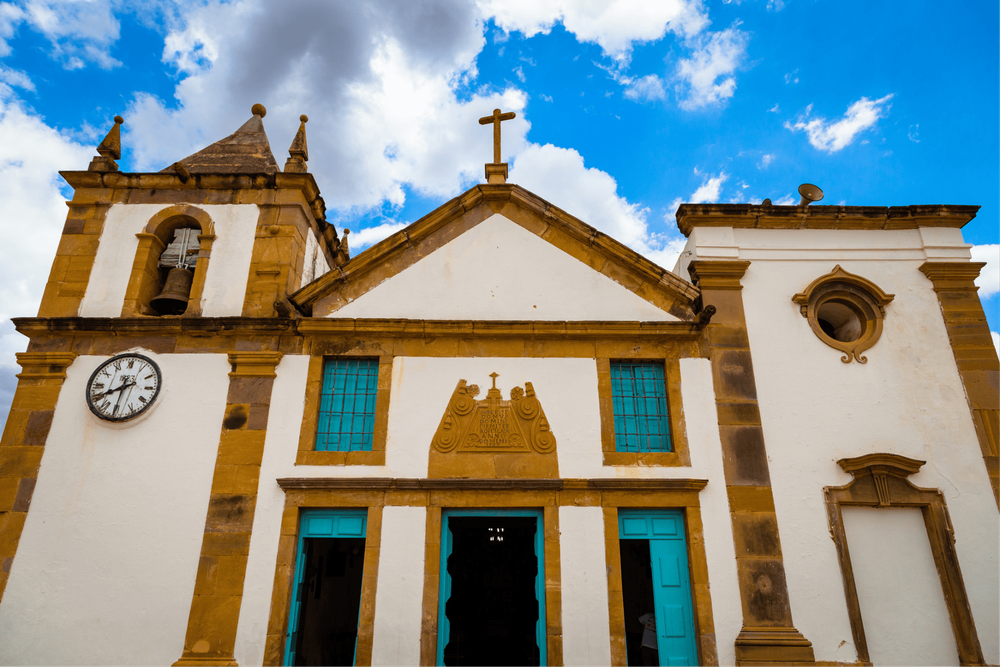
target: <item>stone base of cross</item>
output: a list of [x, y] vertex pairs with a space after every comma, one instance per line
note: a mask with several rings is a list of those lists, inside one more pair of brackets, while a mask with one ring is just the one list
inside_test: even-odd
[[505, 184], [508, 177], [508, 163], [487, 163], [485, 166], [485, 173], [487, 184]]

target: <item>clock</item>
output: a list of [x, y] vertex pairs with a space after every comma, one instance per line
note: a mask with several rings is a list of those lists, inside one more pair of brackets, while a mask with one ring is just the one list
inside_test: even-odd
[[142, 355], [133, 353], [126, 353], [111, 358], [96, 369], [91, 376], [86, 389], [87, 402], [91, 411], [101, 419], [116, 422], [122, 422], [135, 418], [150, 408], [159, 394], [161, 385], [161, 371], [154, 361]]

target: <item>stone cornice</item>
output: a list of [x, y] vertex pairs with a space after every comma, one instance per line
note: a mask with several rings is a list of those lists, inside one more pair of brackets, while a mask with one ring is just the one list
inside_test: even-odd
[[944, 262], [928, 261], [918, 268], [933, 282], [935, 291], [969, 290], [979, 290], [973, 283], [987, 263], [981, 262]]
[[66, 375], [66, 369], [73, 361], [77, 355], [71, 352], [24, 352], [15, 354], [17, 362], [24, 370], [16, 376], [20, 379], [64, 379]]
[[60, 171], [60, 175], [75, 189], [137, 189], [160, 190], [237, 190], [260, 189], [285, 189], [300, 190], [321, 226], [325, 225], [325, 203], [312, 173], [210, 174], [190, 174], [186, 179], [175, 173], [135, 173], [79, 171]]
[[919, 205], [888, 207], [862, 206], [768, 206], [745, 204], [683, 204], [677, 209], [676, 218], [679, 230], [687, 237], [695, 227], [726, 227], [768, 229], [896, 230], [923, 227], [942, 227], [961, 228], [975, 217], [980, 207], [967, 205]]
[[856, 457], [837, 460], [838, 465], [845, 471], [857, 477], [869, 474], [891, 474], [904, 479], [918, 471], [927, 461], [912, 459], [901, 455], [886, 453], [875, 453]]
[[282, 352], [266, 351], [240, 351], [228, 353], [228, 357], [233, 369], [229, 374], [230, 377], [276, 377], [275, 368], [283, 356]]
[[688, 270], [696, 284], [703, 290], [742, 290], [741, 280], [751, 262], [744, 260], [696, 260], [689, 263]]
[[639, 491], [675, 490], [699, 491], [707, 486], [709, 480], [684, 478], [628, 479], [536, 479], [532, 478], [498, 479], [444, 478], [431, 479], [409, 478], [355, 478], [333, 477], [309, 477], [305, 478], [278, 478], [277, 483], [284, 490], [346, 489], [363, 490], [537, 490], [560, 491], [564, 490]]
[[528, 338], [670, 337], [693, 338], [700, 335], [700, 322], [556, 321], [471, 321], [383, 319], [309, 318], [249, 318], [239, 317], [205, 318], [197, 317], [83, 318], [79, 317], [41, 318], [13, 318], [16, 331], [30, 338], [52, 334], [79, 333], [83, 334], [102, 333], [149, 335], [153, 334], [174, 335], [181, 333], [212, 335], [264, 334], [377, 336], [424, 337], [467, 337], [474, 336]]

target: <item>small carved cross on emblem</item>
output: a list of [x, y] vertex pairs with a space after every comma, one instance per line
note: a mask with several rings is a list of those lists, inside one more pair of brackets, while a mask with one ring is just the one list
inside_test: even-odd
[[513, 119], [517, 116], [515, 112], [500, 113], [502, 111], [498, 108], [493, 111], [493, 114], [479, 119], [480, 125], [486, 125], [492, 123], [494, 127], [494, 164], [501, 164], [501, 133], [500, 122]]
[[496, 378], [500, 375], [494, 372], [489, 375], [492, 379], [493, 383], [492, 389], [496, 389]]

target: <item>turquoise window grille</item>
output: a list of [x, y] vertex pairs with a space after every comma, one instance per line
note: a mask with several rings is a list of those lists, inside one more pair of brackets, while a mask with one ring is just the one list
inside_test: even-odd
[[663, 362], [624, 360], [611, 362], [611, 375], [616, 452], [672, 452], [666, 396], [666, 385]]
[[324, 364], [323, 379], [315, 447], [317, 451], [372, 451], [378, 379], [379, 359], [327, 359]]

